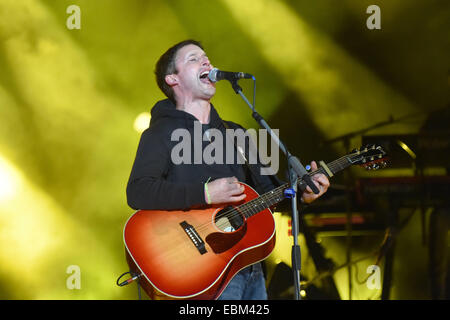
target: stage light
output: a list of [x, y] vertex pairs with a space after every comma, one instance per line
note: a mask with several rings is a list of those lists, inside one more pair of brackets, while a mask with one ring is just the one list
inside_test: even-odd
[[[90, 228], [71, 216], [68, 208], [61, 206], [47, 193], [26, 176], [20, 168], [0, 154], [0, 224], [2, 228], [0, 235], [0, 242], [6, 244], [0, 251], [0, 273], [8, 276], [8, 290], [0, 291], [0, 298], [7, 299], [85, 299], [114, 298], [123, 293], [115, 289], [111, 275], [118, 273], [123, 267], [123, 262], [114, 260], [108, 248], [99, 237], [98, 232], [93, 232]], [[69, 265], [78, 265], [81, 269], [82, 290], [70, 290], [65, 286], [66, 280], [70, 275], [65, 272]], [[97, 270], [109, 270], [100, 274]]]
[[[229, 8], [231, 13], [246, 34], [255, 42], [264, 58], [277, 72], [284, 83], [298, 98], [314, 123], [321, 131], [325, 137], [335, 137], [383, 120], [386, 114], [394, 110], [397, 115], [408, 114], [417, 108], [401, 94], [387, 85], [367, 67], [349, 54], [329, 37], [326, 33], [315, 27], [313, 22], [305, 20], [283, 1], [260, 0], [256, 1], [223, 0], [222, 2]], [[401, 124], [397, 124], [395, 129], [400, 130]]]
[[151, 116], [149, 112], [141, 112], [136, 118], [134, 122], [134, 128], [137, 132], [141, 133], [146, 129], [149, 127]]
[[20, 177], [15, 171], [12, 165], [11, 165], [4, 159], [0, 155], [0, 202], [6, 201], [12, 198], [16, 194], [20, 184]]
[[403, 149], [409, 154], [412, 159], [416, 159], [417, 156], [416, 155], [407, 144], [400, 140], [397, 140], [397, 142], [400, 146]]

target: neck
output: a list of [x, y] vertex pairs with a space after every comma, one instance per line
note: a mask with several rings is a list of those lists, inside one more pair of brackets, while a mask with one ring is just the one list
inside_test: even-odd
[[[247, 218], [248, 218], [258, 213], [267, 208], [269, 208], [285, 199], [284, 190], [290, 186], [286, 183], [262, 195], [239, 206], [239, 212], [243, 213]], [[307, 174], [312, 177], [314, 174], [320, 173], [325, 174], [329, 179], [336, 173], [348, 167], [352, 164], [348, 156], [344, 156], [340, 158], [325, 165], [327, 169], [321, 167], [314, 171]], [[301, 190], [306, 189], [306, 184], [304, 180], [300, 179], [297, 183]]]
[[209, 123], [210, 119], [210, 114], [211, 108], [210, 101], [208, 100], [199, 100], [195, 101], [184, 101], [178, 102], [177, 100], [176, 109], [184, 111], [191, 114], [199, 120], [202, 124], [206, 124]]

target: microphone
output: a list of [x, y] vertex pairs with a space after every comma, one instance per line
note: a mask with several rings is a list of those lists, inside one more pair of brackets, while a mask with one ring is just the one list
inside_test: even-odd
[[233, 81], [241, 79], [254, 79], [254, 76], [250, 74], [241, 72], [236, 72], [222, 71], [216, 68], [214, 68], [209, 72], [208, 77], [212, 82], [216, 82], [222, 80], [226, 80]]

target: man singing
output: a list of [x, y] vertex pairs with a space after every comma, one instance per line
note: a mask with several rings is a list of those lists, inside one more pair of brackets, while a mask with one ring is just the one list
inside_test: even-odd
[[[226, 152], [223, 152], [223, 160], [211, 164], [195, 161], [196, 154], [184, 155], [195, 160], [182, 163], [173, 163], [173, 149], [178, 142], [172, 139], [173, 132], [178, 129], [186, 129], [194, 137], [194, 128], [201, 126], [202, 134], [213, 128], [226, 135], [226, 128], [243, 129], [237, 123], [222, 120], [211, 102], [216, 90], [215, 84], [209, 80], [208, 75], [213, 67], [199, 42], [192, 40], [185, 40], [171, 47], [158, 59], [155, 72], [158, 85], [168, 99], [157, 102], [153, 108], [150, 127], [142, 133], [136, 156], [127, 187], [127, 198], [129, 206], [134, 209], [151, 210], [163, 210], [199, 208], [214, 205], [236, 203], [245, 200], [244, 187], [237, 182], [243, 182], [251, 186], [261, 194], [280, 186], [280, 182], [275, 175], [261, 175], [261, 163], [252, 164], [255, 170], [250, 170], [249, 166], [237, 160], [238, 154], [233, 162], [226, 161]], [[219, 297], [220, 299], [267, 300], [264, 276], [259, 262], [245, 268], [236, 274]], [[324, 174], [316, 174], [311, 178], [321, 193], [315, 195], [308, 186], [301, 196], [301, 203], [310, 203], [326, 192], [330, 183]], [[202, 139], [203, 134], [200, 141], [191, 141], [192, 145], [199, 143], [202, 152], [212, 141], [208, 139]], [[314, 170], [318, 167], [313, 160], [310, 167]]]

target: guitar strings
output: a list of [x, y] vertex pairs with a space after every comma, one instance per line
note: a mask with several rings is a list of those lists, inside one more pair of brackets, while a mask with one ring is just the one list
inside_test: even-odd
[[[241, 210], [237, 210], [237, 208], [232, 208], [228, 210], [223, 212], [223, 215], [229, 219], [231, 219], [236, 216], [241, 216], [241, 212], [246, 218], [248, 218], [255, 214], [263, 211], [269, 207], [264, 209], [257, 212], [252, 212], [252, 204], [258, 201], [262, 197], [258, 197], [247, 202], [238, 207]], [[221, 223], [212, 222], [208, 222], [197, 226], [192, 227], [199, 233], [203, 233], [202, 231], [208, 230], [210, 226], [215, 224], [219, 229], [223, 231], [225, 227], [229, 225], [227, 222]], [[289, 184], [284, 184], [272, 190], [271, 194], [264, 194], [267, 198], [266, 202], [270, 202], [278, 198], [282, 195], [282, 190], [286, 188]], [[170, 248], [164, 251], [164, 255], [166, 258], [175, 254], [179, 254], [179, 248], [175, 245], [180, 243], [174, 238], [170, 243], [167, 243]], [[246, 216], [250, 213], [253, 213], [249, 216]], [[205, 242], [205, 239], [201, 239]]]
[[[284, 199], [278, 200], [283, 195], [282, 191], [289, 186], [288, 184], [284, 184], [268, 192], [239, 206], [223, 212], [222, 214], [229, 219], [234, 217], [244, 215], [247, 219], [254, 215], [267, 209], [271, 206], [283, 200]], [[354, 154], [349, 154], [351, 155], [344, 156], [326, 165], [331, 169], [332, 172], [336, 172], [343, 169], [347, 166], [352, 164], [348, 157]], [[211, 225], [216, 225], [222, 232], [224, 227], [230, 225], [227, 223], [207, 222], [209, 223], [202, 224], [194, 228], [199, 231], [203, 231]], [[267, 206], [267, 203], [265, 203], [265, 208], [256, 212], [252, 212], [258, 205], [252, 206], [255, 202], [259, 202], [260, 206], [264, 202], [271, 203], [276, 200], [273, 204]], [[175, 254], [179, 254], [179, 251], [177, 247], [170, 247], [172, 248], [165, 251], [165, 256]], [[308, 174], [311, 176], [318, 173], [326, 174], [322, 166], [316, 170]], [[301, 179], [298, 183], [302, 183]]]
[[[251, 217], [251, 216], [264, 210], [268, 208], [274, 204], [272, 204], [263, 209], [256, 212], [251, 211], [255, 208], [251, 206], [257, 201], [266, 202], [270, 202], [280, 197], [281, 196], [278, 192], [283, 189], [287, 188], [288, 184], [284, 184], [272, 190], [268, 196], [268, 193], [264, 194], [257, 198], [251, 200], [247, 202], [236, 208], [231, 209], [222, 213], [225, 216], [229, 219], [238, 216], [242, 213], [247, 218]], [[347, 157], [344, 156], [328, 164], [328, 166], [332, 171], [336, 172], [336, 169], [341, 169], [344, 167], [339, 163], [344, 160], [348, 163]], [[308, 174], [311, 176], [319, 173], [324, 173], [325, 175], [324, 169], [321, 167], [316, 170]], [[221, 225], [217, 224], [218, 228], [220, 226], [222, 227], [227, 225], [226, 222]], [[247, 217], [246, 213], [252, 213], [249, 217]], [[263, 197], [267, 197], [267, 201], [264, 201]], [[200, 225], [199, 228], [201, 229], [204, 225]], [[248, 208], [241, 208], [246, 206]], [[232, 213], [231, 216], [227, 214]], [[205, 224], [209, 225], [210, 223]], [[257, 203], [255, 206], [257, 207]], [[279, 200], [282, 201], [283, 199]]]
[[[227, 211], [222, 212], [222, 215], [226, 217], [229, 220], [241, 215], [241, 214], [248, 218], [264, 210], [275, 204], [275, 203], [253, 213], [254, 208], [259, 206], [254, 202], [261, 202], [259, 205], [263, 204], [262, 202], [269, 202], [273, 201], [281, 196], [278, 192], [288, 187], [287, 183], [276, 188], [269, 192], [247, 202], [237, 207], [232, 208]], [[229, 225], [227, 221], [222, 223], [210, 222], [199, 226], [195, 229], [203, 230], [213, 224], [215, 224], [220, 230]], [[334, 171], [337, 169], [342, 167], [339, 162], [343, 160], [347, 161], [347, 157], [344, 156], [328, 164], [328, 167]], [[325, 173], [323, 168], [321, 167], [316, 170], [308, 174], [312, 176], [318, 173]], [[264, 201], [264, 197], [267, 197], [266, 201]], [[250, 216], [246, 215], [250, 213]], [[282, 201], [283, 199], [279, 200]]]
[[[264, 194], [257, 198], [251, 200], [237, 207], [232, 208], [227, 211], [222, 212], [222, 215], [226, 217], [229, 220], [241, 215], [241, 214], [248, 218], [264, 210], [269, 208], [272, 204], [260, 210], [253, 212], [254, 208], [259, 206], [254, 202], [261, 202], [259, 205], [263, 204], [262, 202], [269, 202], [273, 201], [281, 196], [278, 192], [286, 188], [287, 188], [288, 184], [284, 184], [272, 190], [268, 196], [268, 193]], [[221, 230], [225, 227], [229, 225], [226, 221], [222, 223], [210, 222], [199, 226], [195, 229], [203, 230], [213, 224], [215, 224]], [[342, 166], [339, 162], [343, 160], [347, 160], [346, 156], [344, 156], [328, 164], [328, 167], [334, 171], [338, 169], [342, 168]], [[319, 173], [325, 173], [322, 167], [308, 174], [311, 176]], [[263, 197], [267, 197], [267, 201], [264, 201]], [[250, 216], [246, 215], [250, 213]], [[282, 201], [283, 199], [279, 200]]]
[[[267, 206], [267, 203], [271, 203], [277, 199], [281, 196], [280, 191], [288, 185], [282, 185], [274, 189], [273, 189], [271, 193], [262, 198], [264, 195], [251, 200], [237, 207], [233, 207], [225, 211], [221, 211], [221, 215], [229, 220], [242, 215], [246, 218], [249, 218], [257, 213], [267, 209], [275, 203]], [[222, 223], [213, 222], [209, 222], [198, 226], [195, 228], [199, 230], [204, 230], [204, 228], [209, 228], [209, 226], [215, 224], [221, 231], [225, 227], [229, 225], [226, 221]], [[265, 204], [266, 207], [257, 211], [253, 210], [263, 204]]]
[[[168, 248], [164, 253], [164, 257], [167, 258], [176, 254], [180, 254], [179, 246], [175, 246], [180, 243], [175, 239], [172, 240], [166, 243]], [[225, 222], [225, 223], [208, 222], [197, 226], [192, 226], [199, 234], [208, 229], [210, 226], [215, 224], [220, 230], [224, 231], [224, 227], [228, 226], [229, 224]], [[288, 185], [284, 184], [272, 190], [274, 192], [267, 197], [272, 201], [276, 199], [276, 195], [280, 196], [280, 191]], [[240, 216], [241, 214], [236, 208], [232, 208], [224, 212], [224, 214], [230, 214], [226, 217], [230, 219], [230, 218], [236, 216]], [[248, 218], [257, 213], [261, 212], [268, 208], [266, 208], [255, 213], [254, 212], [249, 216], [246, 214], [250, 213], [252, 208], [251, 207], [246, 209], [241, 209], [241, 213], [242, 212], [246, 218]], [[244, 207], [245, 205], [252, 204], [260, 198], [255, 198], [245, 203], [240, 206]], [[203, 242], [206, 240], [202, 238]]]
[[[251, 206], [256, 202], [267, 202], [272, 203], [272, 201], [276, 200], [272, 205], [278, 202], [282, 201], [284, 199], [278, 200], [277, 199], [282, 195], [282, 191], [289, 186], [286, 183], [268, 192], [237, 207], [232, 208], [221, 213], [230, 220], [234, 217], [244, 215], [245, 218], [249, 218], [254, 215], [267, 209], [270, 208], [270, 205], [263, 209], [256, 212], [252, 212], [255, 207]], [[197, 232], [201, 232], [209, 228], [210, 226], [215, 224], [219, 229], [223, 231], [223, 228], [229, 225], [228, 222], [221, 223], [213, 222], [209, 222], [197, 226], [193, 226]], [[344, 156], [332, 162], [327, 165], [333, 172], [336, 172], [336, 169], [341, 169], [344, 167], [339, 163], [345, 160], [348, 164], [346, 156]], [[179, 249], [175, 246], [171, 246], [171, 248], [165, 251], [165, 256], [176, 254], [179, 254]], [[322, 167], [308, 174], [311, 176], [318, 173], [325, 173]], [[178, 243], [175, 239], [171, 243]], [[264, 197], [267, 199], [260, 199]]]

